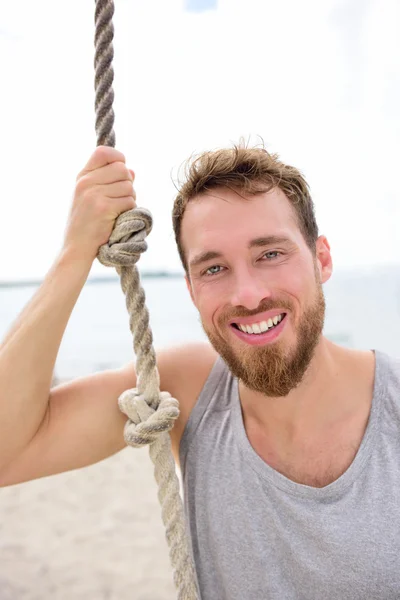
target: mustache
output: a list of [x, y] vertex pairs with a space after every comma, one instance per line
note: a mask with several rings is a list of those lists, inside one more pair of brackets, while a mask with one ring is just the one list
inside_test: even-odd
[[289, 301], [285, 300], [281, 300], [265, 299], [259, 305], [256, 309], [251, 310], [247, 310], [246, 308], [239, 306], [229, 310], [222, 315], [220, 319], [220, 324], [223, 324], [236, 318], [249, 317], [255, 316], [260, 313], [278, 308], [282, 308], [288, 310], [292, 310], [292, 305]]

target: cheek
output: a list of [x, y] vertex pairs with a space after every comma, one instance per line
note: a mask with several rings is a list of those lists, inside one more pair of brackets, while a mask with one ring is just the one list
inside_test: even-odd
[[276, 282], [277, 286], [276, 290], [278, 298], [282, 293], [284, 297], [289, 297], [290, 301], [293, 305], [294, 313], [293, 317], [295, 323], [300, 323], [303, 312], [308, 308], [310, 304], [314, 302], [316, 293], [316, 279], [314, 269], [312, 265], [305, 261], [296, 261], [296, 264], [291, 265], [291, 268], [281, 272], [281, 276]]
[[308, 296], [315, 289], [316, 281], [316, 277], [313, 264], [306, 260], [300, 258], [292, 267], [287, 275], [289, 275], [286, 279], [286, 286], [289, 291], [301, 300], [304, 296]]
[[196, 306], [203, 321], [208, 323], [215, 322], [216, 316], [224, 305], [222, 290], [211, 282], [207, 282], [206, 284], [200, 284], [196, 286], [194, 291], [195, 293]]
[[301, 301], [306, 293], [309, 286], [308, 279], [304, 275], [297, 272], [291, 278], [287, 283], [285, 289], [294, 297]]

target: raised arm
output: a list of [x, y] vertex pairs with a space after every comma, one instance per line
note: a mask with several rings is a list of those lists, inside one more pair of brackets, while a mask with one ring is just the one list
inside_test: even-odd
[[135, 207], [135, 196], [132, 183], [135, 175], [126, 167], [124, 155], [112, 148], [98, 147], [83, 170], [78, 176], [74, 197], [61, 251], [38, 291], [22, 312], [0, 345], [0, 473], [5, 472], [6, 468], [20, 456], [40, 431], [44, 431], [50, 416], [49, 407], [51, 381], [59, 347], [72, 311], [89, 273], [100, 246], [108, 241], [116, 218], [123, 212]]

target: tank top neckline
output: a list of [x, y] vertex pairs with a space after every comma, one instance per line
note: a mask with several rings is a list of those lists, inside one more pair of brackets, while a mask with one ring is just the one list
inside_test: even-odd
[[365, 432], [357, 453], [348, 469], [335, 481], [321, 488], [314, 487], [294, 482], [266, 463], [255, 451], [249, 441], [244, 425], [239, 393], [239, 381], [235, 377], [232, 388], [232, 423], [236, 440], [245, 461], [265, 482], [273, 485], [281, 490], [293, 495], [316, 499], [329, 499], [342, 494], [344, 490], [350, 486], [361, 473], [367, 464], [373, 448], [379, 424], [385, 378], [382, 372], [384, 359], [380, 352], [373, 350], [375, 357], [375, 370], [373, 392], [370, 414]]

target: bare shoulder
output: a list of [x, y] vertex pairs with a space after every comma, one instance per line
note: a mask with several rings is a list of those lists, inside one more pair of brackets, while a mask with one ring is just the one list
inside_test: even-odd
[[218, 356], [210, 344], [201, 342], [181, 345], [158, 351], [157, 356], [157, 363], [160, 375], [160, 384], [162, 389], [174, 389], [176, 393], [180, 395], [186, 393], [193, 387], [203, 386]]
[[[180, 409], [180, 415], [170, 433], [173, 453], [177, 463], [179, 463], [179, 446], [182, 435], [191, 412], [216, 360], [218, 355], [209, 343], [189, 343], [157, 351], [157, 365], [160, 377], [160, 389], [168, 392], [179, 401]], [[129, 363], [124, 369], [126, 375], [132, 374], [132, 382], [125, 381], [135, 386], [133, 379], [137, 377], [134, 372], [134, 363]]]
[[178, 452], [180, 440], [191, 412], [206, 381], [218, 356], [210, 344], [206, 343], [192, 343], [168, 349], [164, 352], [160, 352], [158, 356], [158, 365], [160, 376], [160, 389], [167, 391], [180, 402], [180, 415], [174, 428], [171, 432], [171, 441], [175, 458], [178, 463]]
[[[19, 456], [0, 472], [0, 487], [87, 466], [104, 459], [124, 448], [125, 444], [123, 433], [127, 418], [119, 411], [117, 399], [126, 390], [136, 387], [136, 376], [134, 362], [130, 362], [121, 368], [97, 373], [61, 384], [50, 390], [48, 409], [41, 425], [36, 434]], [[204, 344], [190, 344], [170, 348], [157, 352], [157, 365], [159, 370], [161, 390], [167, 391], [180, 402], [180, 415], [171, 434], [172, 448], [177, 462], [180, 439], [191, 411], [214, 363], [217, 355], [210, 345]]]

